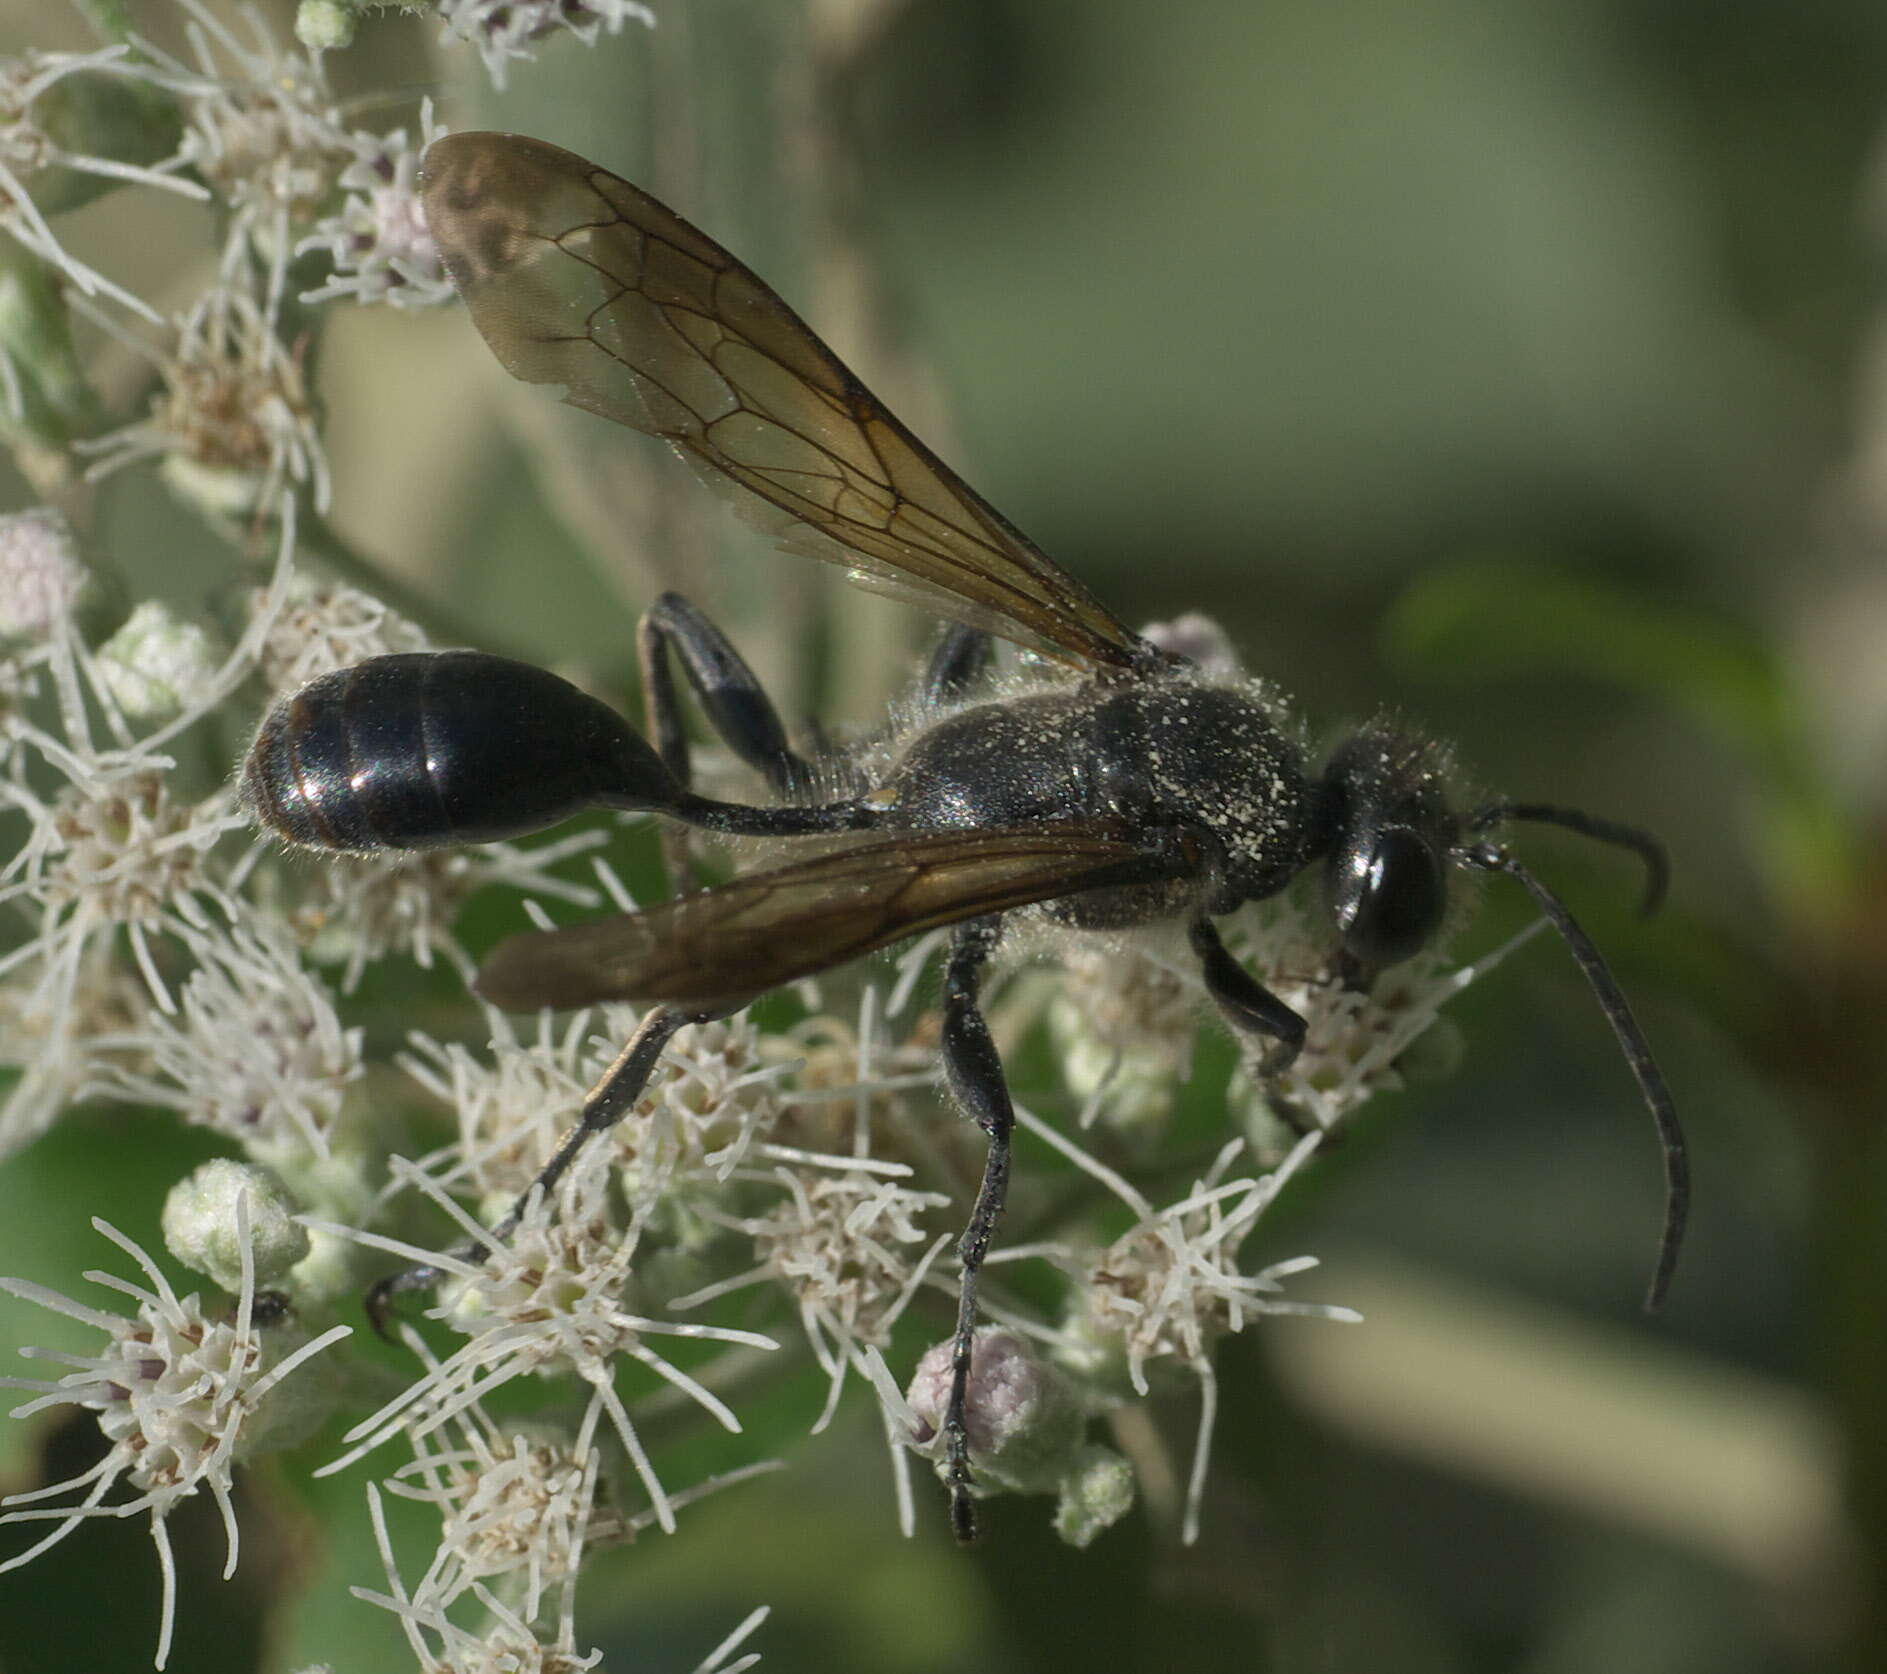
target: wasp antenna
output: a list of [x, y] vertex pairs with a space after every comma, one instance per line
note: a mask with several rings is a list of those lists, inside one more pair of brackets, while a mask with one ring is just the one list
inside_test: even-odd
[[[1494, 844], [1480, 844], [1456, 852], [1463, 863], [1480, 870], [1503, 873], [1519, 881], [1550, 920], [1587, 979], [1609, 1023], [1653, 1119], [1662, 1149], [1667, 1192], [1665, 1218], [1657, 1263], [1646, 1296], [1645, 1311], [1656, 1312], [1664, 1302], [1681, 1248], [1689, 1210], [1690, 1174], [1686, 1142], [1669, 1090], [1623, 993], [1595, 945], [1560, 899], [1517, 860]], [[1590, 834], [1611, 839], [1628, 829], [1592, 820]], [[1546, 810], [1555, 823], [1565, 823], [1562, 810]], [[1510, 810], [1507, 817], [1534, 817], [1525, 811]], [[1663, 851], [1653, 843], [1650, 848], [1661, 857]]]
[[1653, 915], [1660, 908], [1668, 890], [1670, 868], [1667, 850], [1658, 838], [1643, 830], [1579, 811], [1553, 805], [1495, 802], [1476, 809], [1467, 820], [1468, 831], [1481, 833], [1496, 825], [1516, 821], [1551, 824], [1636, 853], [1644, 864], [1646, 880], [1638, 911], [1641, 918]]

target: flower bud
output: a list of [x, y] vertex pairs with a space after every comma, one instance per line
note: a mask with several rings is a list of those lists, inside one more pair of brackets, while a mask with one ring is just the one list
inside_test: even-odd
[[78, 558], [70, 527], [60, 512], [44, 507], [0, 517], [0, 640], [11, 638], [43, 639], [70, 616], [88, 580], [88, 572]]
[[[1015, 1333], [994, 1329], [977, 1335], [965, 1395], [965, 1425], [972, 1459], [979, 1482], [1020, 1492], [1051, 1492], [1071, 1468], [1082, 1441], [1084, 1418], [1071, 1385], [1056, 1369], [1036, 1357]], [[920, 1361], [906, 1396], [913, 1410], [936, 1431], [942, 1428], [952, 1380], [952, 1343], [947, 1340], [930, 1348]]]
[[138, 603], [122, 626], [98, 651], [99, 675], [128, 719], [161, 722], [212, 697], [219, 660], [210, 637], [203, 628], [181, 619], [160, 601], [148, 600]]
[[218, 1159], [205, 1163], [170, 1189], [160, 1221], [167, 1247], [177, 1260], [207, 1276], [229, 1293], [239, 1294], [242, 1286], [242, 1247], [238, 1239], [237, 1198], [247, 1195], [248, 1242], [253, 1255], [253, 1282], [258, 1288], [279, 1283], [310, 1251], [309, 1233], [293, 1218], [300, 1208], [273, 1172], [254, 1164]]
[[338, 50], [351, 45], [358, 22], [358, 10], [340, 0], [301, 0], [295, 19], [295, 32], [300, 42], [311, 51]]
[[1130, 1510], [1137, 1494], [1132, 1469], [1125, 1458], [1104, 1446], [1092, 1445], [1080, 1449], [1073, 1469], [1063, 1478], [1055, 1519], [1056, 1532], [1065, 1543], [1082, 1550]]

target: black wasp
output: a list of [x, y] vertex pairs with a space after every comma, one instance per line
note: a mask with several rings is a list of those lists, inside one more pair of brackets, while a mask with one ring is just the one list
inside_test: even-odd
[[[591, 805], [652, 812], [706, 831], [752, 837], [859, 834], [799, 861], [632, 913], [504, 941], [478, 972], [477, 991], [507, 1009], [655, 1001], [533, 1188], [549, 1191], [587, 1140], [630, 1110], [675, 1031], [738, 1010], [762, 993], [935, 927], [952, 926], [943, 982], [942, 1065], [951, 1094], [988, 1135], [987, 1167], [960, 1248], [962, 1280], [945, 1444], [953, 1523], [960, 1539], [974, 1535], [972, 1478], [962, 1417], [980, 1269], [1004, 1207], [1014, 1116], [977, 992], [1009, 913], [1033, 905], [1072, 930], [1110, 930], [1167, 920], [1183, 925], [1207, 991], [1233, 1030], [1263, 1039], [1274, 1067], [1297, 1053], [1307, 1024], [1231, 958], [1212, 922], [1321, 861], [1339, 973], [1355, 986], [1424, 947], [1444, 924], [1451, 867], [1508, 874], [1533, 896], [1589, 979], [1659, 1129], [1668, 1202], [1649, 1306], [1667, 1290], [1687, 1216], [1688, 1164], [1672, 1102], [1620, 989], [1567, 908], [1490, 834], [1511, 821], [1549, 822], [1641, 854], [1653, 906], [1666, 873], [1662, 848], [1642, 832], [1537, 803], [1451, 807], [1444, 751], [1385, 722], [1363, 727], [1316, 773], [1261, 684], [1208, 673], [1129, 630], [906, 431], [775, 294], [731, 255], [651, 197], [581, 158], [532, 138], [470, 132], [437, 140], [425, 158], [424, 210], [447, 269], [491, 349], [516, 378], [559, 387], [566, 402], [658, 437], [779, 515], [795, 547], [842, 564], [864, 582], [917, 593], [955, 621], [920, 677], [910, 734], [872, 763], [795, 749], [773, 705], [731, 643], [682, 597], [665, 594], [640, 621], [638, 646], [653, 745], [607, 707], [532, 666], [469, 651], [381, 656], [316, 680], [271, 712], [251, 749], [242, 786], [255, 817], [293, 842], [331, 849], [417, 848], [525, 835]], [[714, 800], [693, 791], [671, 656], [717, 734], [771, 789], [765, 806]], [[974, 698], [993, 633], [1073, 669], [1033, 693]], [[372, 1303], [438, 1275], [414, 1268], [381, 1284]]]

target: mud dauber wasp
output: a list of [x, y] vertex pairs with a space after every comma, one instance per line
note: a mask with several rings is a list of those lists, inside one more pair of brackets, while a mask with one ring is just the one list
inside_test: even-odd
[[[611, 709], [537, 667], [469, 651], [386, 655], [322, 677], [278, 705], [263, 723], [244, 768], [243, 793], [256, 818], [293, 842], [333, 850], [417, 848], [525, 835], [591, 805], [651, 812], [708, 832], [754, 838], [825, 837], [815, 856], [631, 913], [511, 938], [478, 971], [477, 992], [506, 1009], [655, 1001], [530, 1191], [550, 1191], [586, 1142], [631, 1109], [676, 1030], [735, 1012], [765, 992], [935, 927], [950, 927], [939, 1051], [951, 1095], [988, 1135], [987, 1165], [959, 1251], [963, 1269], [944, 1442], [954, 1530], [966, 1541], [976, 1528], [963, 1406], [974, 1334], [977, 1277], [1004, 1208], [1014, 1115], [977, 992], [1008, 915], [1025, 908], [1075, 932], [1182, 923], [1206, 991], [1233, 1030], [1262, 1040], [1275, 1069], [1302, 1047], [1306, 1022], [1233, 960], [1212, 922], [1321, 861], [1338, 974], [1354, 986], [1422, 949], [1443, 928], [1451, 867], [1509, 875], [1530, 893], [1585, 973], [1658, 1127], [1668, 1188], [1662, 1242], [1646, 1305], [1661, 1302], [1677, 1259], [1689, 1200], [1687, 1155], [1670, 1096], [1625, 999], [1593, 945], [1558, 898], [1489, 834], [1510, 822], [1546, 822], [1636, 852], [1647, 866], [1646, 911], [1663, 895], [1663, 848], [1638, 830], [1553, 805], [1499, 802], [1453, 808], [1446, 750], [1385, 720], [1363, 726], [1315, 773], [1269, 688], [1244, 676], [1214, 676], [1127, 628], [915, 439], [772, 291], [726, 251], [645, 193], [579, 157], [532, 138], [470, 132], [437, 140], [424, 159], [424, 209], [447, 270], [495, 355], [516, 378], [558, 386], [566, 402], [660, 438], [786, 529], [789, 545], [843, 565], [864, 583], [916, 594], [954, 621], [918, 680], [909, 725], [869, 756], [797, 749], [757, 679], [718, 628], [678, 594], [660, 597], [638, 626], [651, 744]], [[694, 792], [672, 656], [716, 733], [770, 788], [763, 806], [717, 800]], [[975, 697], [994, 634], [1066, 667], [1036, 689]], [[438, 1276], [412, 1267], [375, 1287], [371, 1309]], [[492, 1236], [515, 1227], [530, 1192]]]

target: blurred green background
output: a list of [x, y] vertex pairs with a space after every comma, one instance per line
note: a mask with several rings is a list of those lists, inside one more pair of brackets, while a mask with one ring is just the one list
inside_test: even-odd
[[[613, 1667], [687, 1668], [754, 1603], [774, 1607], [758, 1643], [769, 1670], [1392, 1670], [1399, 1674], [1734, 1674], [1887, 1667], [1887, 1159], [1881, 1136], [1887, 1038], [1887, 422], [1877, 257], [1887, 236], [1887, 12], [1874, 0], [1351, 0], [780, 0], [660, 0], [660, 25], [589, 52], [553, 41], [501, 97], [391, 14], [330, 65], [337, 89], [434, 93], [449, 127], [507, 126], [572, 146], [661, 193], [751, 262], [997, 505], [1131, 621], [1203, 609], [1296, 698], [1319, 738], [1385, 704], [1424, 718], [1499, 793], [1584, 807], [1661, 832], [1677, 867], [1669, 909], [1640, 926], [1622, 863], [1548, 831], [1521, 845], [1593, 929], [1654, 1042], [1689, 1128], [1697, 1190], [1691, 1239], [1665, 1314], [1638, 1313], [1661, 1205], [1656, 1151], [1623, 1063], [1568, 958], [1540, 940], [1462, 1002], [1460, 1072], [1372, 1107], [1248, 1245], [1249, 1265], [1308, 1251], [1325, 1260], [1293, 1293], [1363, 1308], [1362, 1328], [1283, 1320], [1225, 1344], [1220, 1435], [1200, 1544], [1173, 1550], [1136, 1517], [1083, 1555], [1056, 1546], [1040, 1505], [999, 1502], [979, 1548], [956, 1552], [928, 1496], [916, 1542], [897, 1540], [875, 1417], [863, 1399], [788, 1472], [704, 1506], [681, 1530], [597, 1566], [580, 1618]], [[627, 682], [632, 615], [660, 585], [681, 585], [722, 616], [780, 688], [837, 720], [870, 716], [924, 632], [922, 620], [751, 541], [657, 451], [506, 384], [460, 317], [338, 318], [321, 352], [339, 531], [505, 649]], [[331, 1547], [282, 1483], [233, 1586], [209, 1579], [221, 1537], [187, 1573], [178, 1668], [294, 1667], [346, 1581], [378, 1584], [353, 1483], [323, 1488], [354, 1546]], [[133, 1528], [93, 1531], [0, 1586], [0, 1669], [139, 1666], [148, 1652], [149, 1545]], [[136, 1171], [176, 1172], [163, 1140], [113, 1148], [102, 1117], [62, 1130], [0, 1172], [0, 1269], [65, 1287], [101, 1254], [74, 1201], [143, 1231], [157, 1209]], [[138, 585], [192, 598], [225, 574], [151, 481], [122, 477], [100, 503], [99, 543], [153, 566]], [[135, 237], [187, 296], [192, 246], [175, 209], [118, 195], [72, 218], [80, 253], [110, 269]], [[40, 0], [6, 0], [0, 45], [80, 43]], [[261, 1662], [218, 1618], [264, 1610], [313, 1575]], [[384, 1622], [369, 1619], [342, 1674], [407, 1667]], [[1467, 952], [1523, 924], [1525, 902], [1491, 887]], [[1155, 1415], [1184, 1457], [1196, 1411], [1185, 1395]], [[46, 1337], [8, 1304], [8, 1341]]]

